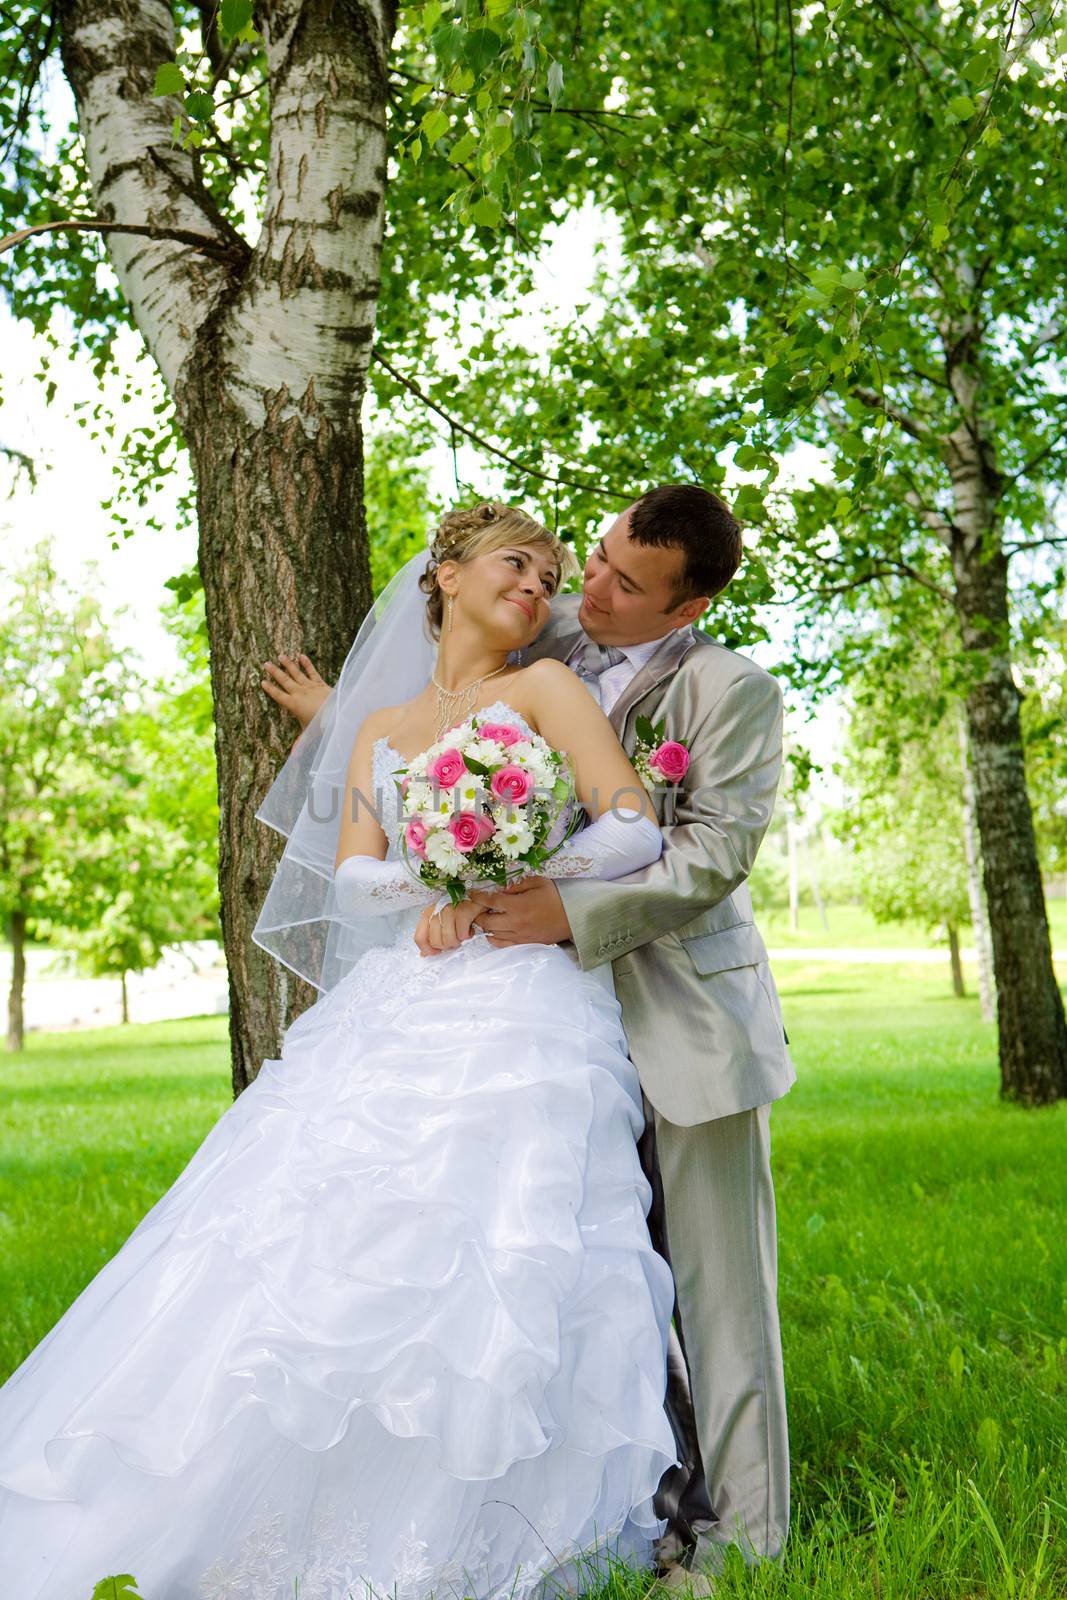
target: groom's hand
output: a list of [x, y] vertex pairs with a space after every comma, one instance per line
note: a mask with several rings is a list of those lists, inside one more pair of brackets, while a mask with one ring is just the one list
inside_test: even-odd
[[283, 654], [278, 656], [278, 664], [268, 661], [264, 663], [261, 685], [268, 695], [296, 718], [302, 729], [306, 728], [330, 693], [330, 686], [322, 678], [308, 657], [302, 654], [295, 658]]
[[571, 928], [554, 880], [540, 877], [527, 877], [499, 891], [471, 891], [470, 899], [482, 907], [475, 924], [485, 932], [490, 943], [497, 947], [530, 943], [557, 944], [572, 939]]

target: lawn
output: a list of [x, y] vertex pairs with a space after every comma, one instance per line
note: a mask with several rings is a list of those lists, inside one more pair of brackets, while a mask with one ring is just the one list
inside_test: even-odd
[[[780, 1226], [781, 1298], [792, 1434], [794, 1525], [785, 1562], [753, 1571], [729, 1567], [718, 1595], [890, 1600], [1061, 1600], [1067, 1593], [1067, 1519], [1064, 1442], [1067, 1437], [1067, 1228], [1067, 1106], [1032, 1114], [998, 1103], [993, 1032], [979, 1021], [975, 1000], [956, 1001], [928, 967], [827, 967], [791, 961], [779, 975], [800, 1082], [772, 1118]], [[229, 1099], [225, 1019], [33, 1036], [21, 1061], [4, 1063], [0, 1108], [0, 1371], [7, 1373], [42, 1335], [173, 1178]], [[636, 1595], [643, 1580], [620, 1573], [612, 1587], [620, 1600]]]
[[[941, 948], [944, 952], [946, 974], [949, 961], [947, 943], [920, 923], [878, 923], [864, 906], [846, 904], [830, 904], [825, 908], [826, 924], [811, 905], [802, 905], [799, 911], [797, 931], [791, 928], [787, 909], [762, 906], [756, 903], [756, 919], [769, 946], [778, 948], [913, 949]], [[1067, 950], [1067, 900], [1048, 897], [1046, 903], [1052, 940], [1055, 949]], [[961, 931], [961, 944], [966, 948], [974, 945], [973, 931], [965, 926]], [[976, 969], [972, 969], [972, 981], [976, 980]]]

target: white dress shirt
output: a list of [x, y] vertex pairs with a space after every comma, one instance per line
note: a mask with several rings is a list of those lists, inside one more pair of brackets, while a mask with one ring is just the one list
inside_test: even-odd
[[[616, 647], [623, 652], [625, 659], [604, 671], [597, 680], [601, 707], [607, 715], [641, 668], [653, 655], [669, 634], [665, 634], [659, 638], [631, 645], [621, 645]], [[567, 660], [567, 664], [572, 665], [577, 654], [584, 646], [588, 637], [583, 631]], [[692, 632], [691, 625], [687, 626], [678, 631], [684, 639]], [[590, 683], [591, 692], [596, 692]]]
[[[625, 659], [604, 671], [596, 680], [595, 685], [587, 682], [587, 686], [599, 699], [605, 714], [609, 713], [642, 666], [648, 661], [668, 635], [664, 634], [660, 638], [631, 645], [618, 647], [623, 653]], [[589, 970], [589, 974], [614, 998], [616, 992], [612, 965], [609, 960]], [[588, 636], [583, 632], [566, 660], [569, 666], [586, 643]], [[564, 947], [578, 963], [573, 945], [568, 943]], [[691, 625], [679, 630], [684, 636], [692, 632]]]

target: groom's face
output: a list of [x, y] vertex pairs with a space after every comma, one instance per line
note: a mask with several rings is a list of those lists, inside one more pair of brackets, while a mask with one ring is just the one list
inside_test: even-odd
[[656, 639], [690, 622], [704, 610], [707, 602], [690, 600], [677, 605], [673, 602], [686, 558], [681, 548], [644, 546], [629, 538], [629, 521], [632, 508], [627, 508], [593, 546], [585, 564], [582, 602], [577, 619], [590, 638], [603, 645], [631, 645]]

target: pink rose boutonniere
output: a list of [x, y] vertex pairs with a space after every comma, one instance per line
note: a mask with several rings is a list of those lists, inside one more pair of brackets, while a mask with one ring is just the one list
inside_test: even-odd
[[644, 786], [651, 792], [662, 786], [675, 786], [684, 779], [690, 764], [690, 751], [684, 741], [665, 738], [665, 724], [654, 724], [646, 718], [639, 717], [636, 724], [637, 734], [633, 763]]

